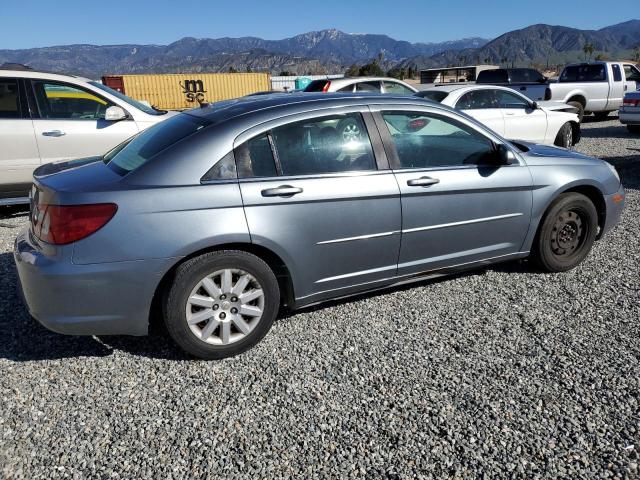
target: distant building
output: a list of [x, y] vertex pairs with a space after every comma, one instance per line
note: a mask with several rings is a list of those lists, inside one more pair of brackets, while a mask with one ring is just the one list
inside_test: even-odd
[[475, 82], [479, 73], [484, 70], [497, 69], [501, 67], [494, 65], [475, 65], [471, 66], [467, 66], [440, 68], [425, 69], [420, 71], [420, 84], [456, 83]]

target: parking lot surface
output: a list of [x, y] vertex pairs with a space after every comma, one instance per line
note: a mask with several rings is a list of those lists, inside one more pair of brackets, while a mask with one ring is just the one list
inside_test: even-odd
[[640, 142], [612, 117], [607, 121], [586, 121], [578, 150], [610, 161], [618, 168], [627, 192], [627, 204], [620, 226], [599, 242], [581, 267], [564, 274], [540, 274], [525, 262], [509, 264], [319, 307], [279, 319], [259, 346], [239, 357], [217, 362], [190, 361], [162, 334], [145, 337], [66, 337], [47, 331], [28, 315], [16, 293], [16, 277], [11, 250], [18, 230], [28, 222], [23, 208], [0, 211], [0, 478], [351, 478], [462, 478], [467, 477], [578, 478], [638, 476], [640, 441]]

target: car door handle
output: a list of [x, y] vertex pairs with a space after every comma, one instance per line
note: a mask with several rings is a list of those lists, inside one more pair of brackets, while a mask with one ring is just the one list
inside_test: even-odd
[[65, 135], [65, 132], [64, 132], [60, 130], [51, 130], [53, 131], [48, 131], [42, 132], [43, 137], [44, 136], [51, 137], [60, 137]]
[[275, 196], [284, 197], [291, 197], [295, 195], [303, 192], [303, 188], [295, 187], [288, 185], [283, 185], [278, 187], [262, 190], [261, 193], [263, 197], [277, 197]]
[[440, 182], [440, 180], [436, 178], [426, 177], [420, 177], [422, 178], [412, 179], [407, 181], [407, 185], [410, 186], [421, 186], [425, 187], [430, 186], [436, 184]]

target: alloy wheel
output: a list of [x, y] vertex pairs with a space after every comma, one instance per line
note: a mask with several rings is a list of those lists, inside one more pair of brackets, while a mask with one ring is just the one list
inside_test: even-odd
[[265, 295], [261, 286], [254, 276], [243, 270], [237, 269], [223, 269], [215, 272], [199, 281], [192, 290], [187, 300], [186, 311], [186, 320], [190, 330], [198, 338], [207, 343], [215, 345], [226, 345], [238, 342], [250, 334], [262, 318], [265, 306]]

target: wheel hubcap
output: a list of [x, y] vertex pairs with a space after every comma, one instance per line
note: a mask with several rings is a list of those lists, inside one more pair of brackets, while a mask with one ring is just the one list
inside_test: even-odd
[[358, 141], [360, 137], [360, 131], [357, 125], [353, 124], [348, 124], [343, 130], [343, 139], [346, 143]]
[[551, 245], [553, 253], [558, 256], [568, 256], [573, 254], [581, 245], [585, 235], [584, 234], [583, 221], [579, 214], [573, 211], [561, 212], [556, 220], [552, 230], [551, 241]]
[[572, 129], [570, 128], [568, 128], [565, 136], [566, 140], [566, 144], [567, 148], [571, 148], [572, 146]]
[[260, 284], [251, 274], [239, 269], [226, 269], [215, 272], [199, 281], [192, 290], [187, 301], [186, 310], [186, 321], [192, 333], [201, 340], [207, 343], [215, 345], [227, 345], [241, 340], [251, 333], [262, 318], [265, 300], [264, 293]]

